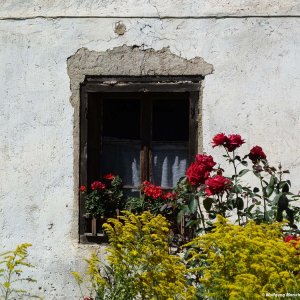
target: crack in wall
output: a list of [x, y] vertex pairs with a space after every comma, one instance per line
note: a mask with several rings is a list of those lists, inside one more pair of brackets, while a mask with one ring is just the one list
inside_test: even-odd
[[240, 16], [234, 15], [220, 15], [198, 16], [171, 16], [173, 15], [167, 16], [134, 16], [136, 15], [130, 16], [90, 16], [75, 16], [69, 15], [71, 16], [42, 16], [20, 17], [0, 17], [0, 21], [20, 21], [38, 19], [54, 20], [59, 19], [157, 19], [161, 20], [168, 19], [193, 19], [197, 20], [206, 19], [218, 19], [216, 20], [223, 19], [240, 19], [261, 18], [277, 19], [284, 18], [300, 18], [300, 15], [238, 15]]

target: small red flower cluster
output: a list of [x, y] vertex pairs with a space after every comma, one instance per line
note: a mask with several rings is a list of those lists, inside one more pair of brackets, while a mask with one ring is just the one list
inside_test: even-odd
[[223, 192], [231, 187], [232, 183], [229, 179], [226, 178], [221, 175], [216, 175], [210, 178], [209, 178], [205, 181], [206, 187], [205, 191], [208, 196], [219, 194]]
[[246, 142], [241, 138], [241, 136], [237, 134], [232, 134], [227, 136], [223, 133], [220, 133], [215, 136], [214, 137], [212, 141], [212, 146], [214, 147], [219, 146], [223, 146], [230, 152], [234, 151], [236, 149]]
[[85, 192], [86, 190], [86, 186], [82, 185], [81, 187], [80, 185], [79, 191], [81, 192]]
[[105, 187], [105, 184], [100, 181], [94, 181], [91, 185], [91, 189], [94, 190], [101, 190], [105, 189], [106, 185]]
[[159, 186], [154, 185], [147, 181], [144, 181], [142, 186], [142, 190], [143, 192], [146, 196], [156, 200], [160, 198], [164, 200], [173, 200], [177, 199], [177, 194], [174, 192], [166, 192], [165, 195], [161, 187]]
[[156, 186], [147, 181], [144, 181], [143, 184], [143, 193], [147, 196], [151, 198], [156, 199], [161, 198], [163, 196], [163, 192], [160, 186]]
[[253, 163], [255, 163], [259, 160], [262, 159], [266, 159], [266, 155], [263, 151], [263, 149], [259, 146], [254, 146], [250, 151], [249, 156], [248, 154], [250, 161], [251, 159]]
[[197, 186], [200, 184], [204, 184], [205, 180], [209, 178], [210, 173], [213, 169], [213, 168], [216, 164], [213, 159], [212, 156], [210, 156], [203, 154], [197, 154], [196, 157], [195, 162], [192, 163], [189, 167], [186, 172], [187, 181], [193, 186]]
[[114, 180], [116, 176], [111, 173], [109, 173], [105, 175], [104, 174], [103, 178], [109, 180]]
[[288, 243], [293, 244], [294, 247], [297, 247], [300, 241], [300, 237], [298, 237], [294, 235], [288, 235], [284, 238], [284, 242]]
[[176, 200], [177, 198], [177, 194], [174, 192], [167, 192], [167, 193], [163, 195], [163, 199], [166, 200]]

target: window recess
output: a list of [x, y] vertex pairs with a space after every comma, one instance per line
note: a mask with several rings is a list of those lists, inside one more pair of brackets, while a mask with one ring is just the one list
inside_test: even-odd
[[[93, 181], [98, 180], [107, 173], [119, 174], [123, 180], [125, 196], [139, 196], [140, 184], [146, 180], [170, 190], [184, 174], [188, 165], [197, 152], [198, 122], [199, 114], [198, 109], [201, 77], [178, 77], [170, 78], [166, 77], [128, 78], [107, 78], [87, 77], [85, 81], [81, 86], [80, 121], [80, 185], [90, 186]], [[81, 242], [103, 242], [100, 220], [84, 220], [84, 200], [80, 199], [79, 209], [80, 213], [79, 232]]]

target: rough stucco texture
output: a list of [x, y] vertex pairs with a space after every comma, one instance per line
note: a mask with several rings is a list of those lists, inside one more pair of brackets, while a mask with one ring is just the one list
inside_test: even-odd
[[32, 0], [28, 1], [20, 0], [0, 0], [0, 18], [17, 17], [23, 18], [27, 17], [44, 16], [107, 16], [116, 17], [120, 16], [127, 17], [170, 17], [190, 17], [223, 16], [270, 15], [300, 15], [300, 4], [298, 0], [287, 0], [283, 1], [273, 0], [197, 0], [167, 0], [163, 1], [159, 0], [131, 0], [127, 1], [121, 0], [91, 0], [87, 1], [81, 0], [66, 0], [62, 1], [56, 0]]
[[[24, 241], [32, 242], [31, 260], [36, 266], [34, 273], [38, 283], [33, 291], [44, 295], [46, 299], [76, 299], [78, 292], [69, 271], [82, 267], [81, 257], [86, 256], [92, 246], [77, 245], [77, 200], [74, 194], [73, 153], [73, 108], [70, 101], [70, 81], [67, 71], [67, 59], [82, 47], [97, 51], [105, 51], [124, 44], [159, 50], [169, 46], [172, 53], [189, 59], [198, 56], [214, 66], [214, 73], [205, 77], [203, 101], [203, 126], [204, 150], [220, 158], [219, 150], [211, 150], [210, 141], [213, 134], [223, 131], [230, 133], [239, 133], [246, 139], [245, 154], [252, 145], [261, 145], [272, 162], [280, 162], [290, 170], [295, 192], [300, 189], [300, 101], [300, 20], [296, 18], [269, 19], [261, 18], [239, 19], [168, 20], [150, 19], [38, 19], [23, 21], [6, 20], [0, 22], [0, 102], [0, 207], [1, 213], [0, 224], [1, 244], [6, 250]], [[121, 20], [127, 28], [125, 35], [117, 36], [114, 32], [115, 23]]]

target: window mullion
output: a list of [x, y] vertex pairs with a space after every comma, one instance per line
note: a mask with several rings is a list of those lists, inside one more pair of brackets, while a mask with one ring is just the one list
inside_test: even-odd
[[198, 151], [197, 147], [198, 143], [198, 128], [199, 108], [199, 92], [190, 92], [189, 97], [189, 163], [193, 160], [195, 156]]
[[152, 100], [144, 95], [142, 95], [141, 102], [141, 182], [142, 182], [146, 180], [150, 180], [150, 158], [151, 136], [151, 127], [152, 120], [151, 116], [152, 112]]

